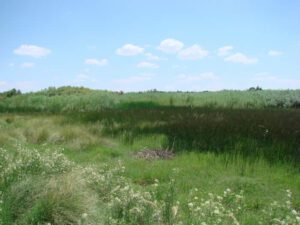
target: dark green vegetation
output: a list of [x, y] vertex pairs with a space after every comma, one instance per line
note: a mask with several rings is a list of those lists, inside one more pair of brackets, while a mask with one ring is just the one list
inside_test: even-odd
[[11, 90], [4, 92], [0, 93], [0, 99], [2, 99], [9, 98], [14, 96], [21, 95], [21, 91], [20, 90], [12, 89]]
[[271, 163], [280, 161], [294, 163], [295, 165], [300, 164], [300, 115], [299, 110], [280, 110], [258, 109], [221, 109], [178, 107], [159, 107], [147, 109], [140, 108], [109, 110], [104, 110], [100, 112], [92, 113], [70, 114], [69, 118], [75, 122], [80, 120], [84, 123], [93, 123], [99, 121], [104, 125], [103, 133], [115, 137], [121, 137], [126, 144], [131, 144], [136, 140], [149, 135], [162, 135], [166, 138], [162, 145], [163, 148], [175, 151], [193, 151], [221, 153], [226, 153], [230, 155], [238, 155], [244, 157], [252, 157], [253, 159], [262, 157], [266, 159]]
[[[1, 95], [0, 102], [0, 200], [0, 224], [162, 224], [300, 224], [300, 113], [299, 109], [300, 91], [266, 91], [260, 90], [189, 93], [166, 93], [155, 91], [143, 93], [117, 93], [79, 88], [64, 87], [59, 89], [51, 88], [36, 93], [7, 95]], [[175, 153], [174, 158], [166, 160], [149, 160], [137, 157], [136, 153], [146, 149], [167, 149]]]

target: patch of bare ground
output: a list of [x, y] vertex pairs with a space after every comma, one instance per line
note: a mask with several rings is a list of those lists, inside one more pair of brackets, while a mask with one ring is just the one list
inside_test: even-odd
[[162, 149], [144, 149], [140, 151], [139, 151], [136, 153], [135, 154], [136, 157], [141, 159], [150, 160], [158, 160], [160, 159], [165, 160], [169, 160], [173, 158], [175, 156], [173, 151]]

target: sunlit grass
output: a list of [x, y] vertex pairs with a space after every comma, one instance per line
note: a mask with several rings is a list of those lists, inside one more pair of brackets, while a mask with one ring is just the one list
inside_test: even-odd
[[[90, 165], [86, 164], [84, 155], [81, 162], [78, 156], [76, 165], [68, 160], [63, 154], [45, 146], [37, 150], [17, 145], [14, 151], [1, 148], [1, 169], [1, 190], [0, 221], [4, 224], [38, 224], [42, 223], [61, 224], [150, 224], [252, 224], [265, 223], [280, 224], [297, 224], [299, 220], [299, 175], [287, 166], [271, 166], [262, 159], [245, 167], [242, 176], [239, 162], [248, 163], [243, 160], [226, 165], [222, 156], [205, 153], [183, 153], [168, 161], [147, 161], [125, 156], [112, 157], [109, 165], [99, 164], [103, 159], [92, 161]], [[124, 159], [122, 163], [114, 158]], [[113, 150], [105, 149], [106, 153]]]
[[[1, 167], [0, 204], [0, 224], [108, 224], [249, 224], [298, 224], [300, 204], [300, 180], [299, 167], [286, 160], [279, 160], [275, 147], [284, 147], [284, 145], [263, 142], [259, 139], [241, 137], [234, 140], [233, 150], [228, 145], [222, 152], [211, 149], [188, 148], [189, 145], [176, 145], [177, 138], [171, 139], [162, 127], [167, 127], [173, 121], [177, 122], [187, 120], [182, 113], [167, 114], [163, 111], [151, 111], [142, 111], [134, 116], [135, 110], [130, 113], [113, 112], [109, 118], [109, 111], [90, 118], [95, 114], [61, 115], [38, 114], [34, 115], [2, 114], [0, 118]], [[160, 149], [174, 151], [176, 155], [171, 159], [165, 160], [161, 159], [153, 160], [137, 158], [136, 153], [147, 149]], [[251, 151], [259, 142], [260, 150], [270, 150], [269, 154], [275, 154], [272, 162], [262, 154], [244, 153], [242, 151]], [[188, 129], [196, 122], [182, 126], [187, 130], [186, 143], [201, 136], [194, 136]], [[207, 117], [213, 124], [223, 114], [219, 113], [215, 114], [198, 114], [203, 117], [210, 115], [218, 115], [218, 117]], [[223, 143], [220, 135], [214, 137], [217, 144]], [[280, 120], [281, 116], [275, 116], [277, 122], [284, 123]], [[157, 117], [158, 113], [162, 113], [164, 117]], [[211, 132], [207, 123], [207, 131]], [[275, 114], [269, 114], [270, 118]]]

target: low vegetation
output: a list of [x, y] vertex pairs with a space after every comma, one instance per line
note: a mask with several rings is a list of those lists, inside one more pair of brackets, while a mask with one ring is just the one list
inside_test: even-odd
[[159, 224], [164, 225], [225, 224], [287, 224], [296, 225], [300, 224], [300, 116], [297, 104], [300, 95], [300, 91], [266, 91], [258, 89], [246, 91], [232, 91], [193, 93], [163, 93], [156, 91], [144, 93], [117, 93], [79, 88], [64, 87], [59, 89], [51, 88], [35, 93], [22, 94], [2, 97], [0, 101], [0, 204], [0, 225], [21, 224], [50, 224], [54, 225], [67, 224]]
[[38, 92], [14, 95], [13, 99], [5, 94], [0, 95], [0, 112], [48, 112], [57, 113], [61, 112], [96, 111], [101, 111], [102, 109], [137, 108], [156, 108], [159, 106], [180, 106], [214, 108], [256, 109], [261, 108], [300, 108], [300, 90], [262, 90], [258, 87], [247, 91], [235, 91], [227, 90], [215, 92], [210, 92], [206, 91], [202, 92], [162, 92], [155, 90], [137, 93], [129, 93], [105, 91], [87, 89], [87, 88], [62, 87], [60, 88], [49, 88]]

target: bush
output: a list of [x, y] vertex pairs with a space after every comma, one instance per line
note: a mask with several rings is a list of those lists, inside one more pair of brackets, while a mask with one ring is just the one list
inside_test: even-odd
[[16, 90], [15, 88], [13, 89], [12, 89], [8, 91], [0, 93], [0, 97], [3, 96], [4, 97], [8, 97], [6, 98], [12, 97], [17, 95], [21, 95], [21, 91], [20, 90]]

